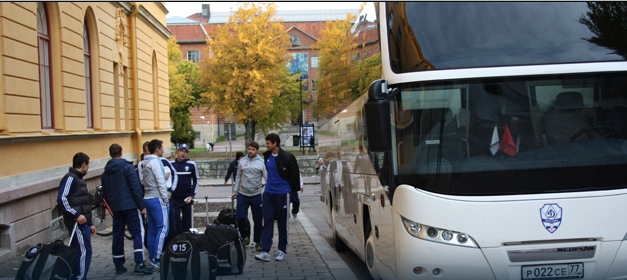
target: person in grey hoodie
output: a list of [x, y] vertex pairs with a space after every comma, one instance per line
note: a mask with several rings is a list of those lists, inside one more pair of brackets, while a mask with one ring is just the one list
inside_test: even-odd
[[151, 268], [156, 269], [160, 267], [160, 256], [162, 252], [165, 239], [168, 233], [169, 223], [169, 196], [167, 191], [164, 167], [159, 157], [162, 157], [164, 151], [161, 140], [155, 139], [150, 142], [148, 147], [151, 154], [145, 156], [144, 160], [140, 163], [141, 167], [141, 182], [145, 188], [144, 200], [147, 211], [148, 227], [147, 245], [151, 262]]
[[260, 252], [261, 248], [260, 243], [262, 228], [262, 197], [261, 193], [263, 188], [263, 184], [267, 179], [267, 172], [264, 161], [258, 154], [259, 146], [258, 142], [250, 142], [247, 147], [248, 156], [243, 158], [239, 161], [237, 171], [233, 192], [232, 199], [237, 198], [237, 203], [236, 218], [241, 237], [244, 238], [244, 244], [247, 245], [250, 235], [250, 226], [246, 221], [248, 218], [248, 209], [251, 208], [254, 225], [253, 241], [255, 242], [255, 249]]

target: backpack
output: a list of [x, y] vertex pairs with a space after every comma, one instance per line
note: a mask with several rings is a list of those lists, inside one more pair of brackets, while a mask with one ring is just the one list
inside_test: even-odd
[[[30, 248], [25, 252], [23, 260], [19, 268], [15, 280], [41, 279], [48, 279], [69, 280], [74, 279], [76, 272], [76, 262], [77, 254], [76, 249], [65, 245], [62, 240], [58, 240], [48, 244], [39, 243], [35, 246]], [[71, 242], [77, 227], [76, 222], [69, 242]]]

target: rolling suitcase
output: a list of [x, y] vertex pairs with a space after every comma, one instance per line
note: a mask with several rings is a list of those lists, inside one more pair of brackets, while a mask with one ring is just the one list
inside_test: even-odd
[[[236, 210], [234, 206], [234, 200], [232, 200], [230, 209], [224, 209], [219, 212], [218, 217], [214, 220], [214, 224], [217, 224], [230, 225], [237, 228], [240, 226], [237, 224], [236, 215]], [[247, 227], [250, 228], [250, 222], [248, 219], [245, 221]]]
[[[58, 240], [48, 244], [39, 244], [30, 248], [25, 252], [23, 260], [19, 268], [15, 280], [38, 279], [73, 279], [73, 275], [77, 272], [75, 270], [77, 254], [75, 249], [64, 244], [62, 240]], [[76, 222], [68, 243], [70, 244], [77, 229], [77, 224]]]
[[216, 279], [217, 259], [212, 255], [210, 255], [210, 243], [207, 235], [200, 233], [186, 232], [175, 236], [165, 249], [161, 257], [160, 280], [190, 280], [195, 279], [203, 280], [208, 279], [212, 280]]
[[[217, 269], [216, 274], [221, 275], [242, 274], [246, 258], [245, 250], [236, 227], [229, 224], [208, 224], [205, 230], [205, 234], [208, 238], [210, 254], [215, 257], [217, 264]], [[207, 221], [208, 223], [208, 199], [206, 196]]]

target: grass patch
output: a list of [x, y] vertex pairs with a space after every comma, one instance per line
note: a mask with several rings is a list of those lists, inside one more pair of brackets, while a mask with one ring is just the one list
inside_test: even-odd
[[[216, 139], [216, 143], [224, 142], [225, 140], [225, 136], [221, 136]], [[236, 136], [237, 138], [242, 137], [246, 134], [237, 134]]]
[[318, 135], [331, 136], [336, 136], [336, 133], [327, 131], [318, 131]]

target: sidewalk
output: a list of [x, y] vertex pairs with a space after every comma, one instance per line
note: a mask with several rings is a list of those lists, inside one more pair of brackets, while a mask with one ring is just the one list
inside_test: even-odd
[[[224, 180], [222, 179], [203, 179], [199, 180], [199, 186], [202, 187], [221, 187], [230, 186], [232, 182], [230, 181], [234, 180], [230, 178], [228, 184], [224, 186]], [[306, 176], [302, 177], [304, 186], [305, 185], [318, 184], [320, 184], [320, 176]], [[195, 198], [204, 198], [205, 195], [202, 195], [198, 194]], [[203, 188], [201, 188], [197, 191], [201, 192]], [[230, 177], [234, 178], [234, 175]]]
[[[262, 262], [254, 259], [254, 255], [258, 253], [254, 250], [252, 245], [246, 246], [246, 262], [243, 273], [239, 275], [220, 276], [216, 279], [329, 279], [357, 279], [356, 277], [318, 230], [309, 220], [302, 210], [298, 216], [298, 220], [290, 221], [289, 230], [288, 260], [281, 262], [275, 262], [274, 258], [278, 252], [278, 231], [275, 225], [273, 244], [270, 254], [272, 258], [272, 262]], [[96, 235], [92, 237], [93, 255], [88, 279], [159, 279], [158, 270], [151, 275], [141, 275], [131, 273], [134, 267], [132, 241], [125, 239], [125, 246], [126, 266], [130, 271], [121, 275], [116, 275], [111, 253], [111, 236], [105, 237]], [[204, 202], [204, 197], [208, 196], [214, 201], [223, 199], [230, 195], [230, 187], [213, 187], [209, 188], [200, 188], [196, 200]], [[0, 278], [0, 280], [7, 280], [13, 278]], [[146, 258], [149, 254], [144, 249]]]

